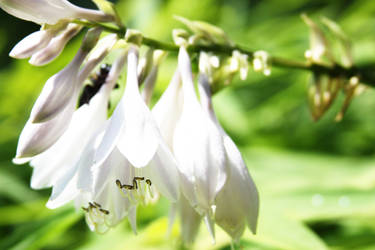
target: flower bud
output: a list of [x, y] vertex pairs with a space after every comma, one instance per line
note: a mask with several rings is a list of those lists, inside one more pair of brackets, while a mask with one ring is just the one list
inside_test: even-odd
[[173, 29], [172, 34], [173, 39], [175, 44], [178, 46], [188, 46], [189, 43], [188, 42], [190, 34], [185, 30], [181, 29]]
[[213, 44], [211, 43], [223, 45], [234, 46], [233, 42], [229, 39], [225, 32], [221, 29], [220, 28], [208, 23], [200, 21], [192, 21], [180, 16], [175, 16], [175, 19], [186, 25], [194, 34], [195, 38], [191, 40], [192, 44], [202, 43], [209, 44]]
[[267, 52], [265, 51], [256, 51], [254, 54], [253, 65], [254, 71], [259, 72], [263, 72], [264, 75], [269, 76], [271, 73], [271, 71], [269, 63], [269, 56]]
[[138, 30], [131, 29], [127, 29], [125, 36], [125, 41], [128, 43], [132, 43], [138, 45], [136, 46], [140, 46], [142, 42], [143, 36]]
[[17, 44], [11, 51], [9, 55], [10, 56], [14, 58], [21, 59], [27, 58], [31, 56], [38, 51], [43, 48], [50, 42], [53, 37], [54, 33], [53, 33], [49, 30], [41, 30], [33, 33], [32, 33], [24, 38], [19, 42]]
[[47, 64], [53, 60], [60, 55], [65, 46], [69, 41], [71, 39], [81, 30], [81, 26], [80, 26], [76, 24], [69, 24], [67, 28], [59, 35], [51, 40], [47, 47], [44, 48], [36, 53], [32, 55], [31, 59], [29, 61], [30, 64], [37, 66], [41, 66]]

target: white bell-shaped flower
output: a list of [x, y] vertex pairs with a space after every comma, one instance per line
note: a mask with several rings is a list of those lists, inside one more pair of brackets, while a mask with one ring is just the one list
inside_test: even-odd
[[125, 92], [122, 98], [111, 117], [102, 142], [97, 151], [95, 157], [95, 165], [101, 165], [112, 154], [114, 150], [118, 150], [129, 162], [132, 168], [144, 168], [144, 172], [150, 175], [150, 179], [161, 193], [169, 199], [173, 201], [177, 200], [179, 195], [178, 186], [178, 177], [175, 159], [162, 138], [150, 111], [144, 102], [139, 92], [137, 74], [138, 55], [136, 47], [130, 47], [128, 54], [128, 65], [127, 82]]
[[234, 240], [238, 240], [241, 236], [245, 228], [246, 222], [253, 233], [255, 233], [257, 224], [259, 203], [257, 189], [249, 173], [245, 163], [238, 149], [230, 137], [225, 132], [219, 123], [217, 119], [212, 105], [210, 89], [207, 76], [203, 74], [201, 74], [198, 81], [200, 85], [198, 85], [202, 107], [220, 132], [223, 139], [225, 152], [227, 159], [228, 176], [225, 185], [216, 197], [215, 203], [216, 207], [215, 214], [215, 222], [227, 232]]
[[196, 94], [192, 77], [190, 59], [185, 48], [181, 47], [179, 52], [178, 65], [183, 84], [183, 105], [182, 112], [175, 129], [173, 150], [176, 157], [181, 174], [181, 186], [182, 190], [190, 204], [195, 208], [198, 213], [205, 217], [205, 221], [212, 235], [213, 235], [212, 218], [216, 197], [223, 187], [227, 178], [226, 168], [227, 162], [225, 151], [221, 134], [216, 126], [202, 108], [199, 102]]
[[114, 17], [106, 14], [100, 11], [96, 10], [87, 9], [76, 6], [72, 4], [66, 0], [0, 0], [0, 8], [12, 15], [25, 20], [34, 22], [40, 24], [55, 24], [61, 20], [68, 19], [85, 19], [90, 21], [99, 22], [104, 22], [113, 21]]

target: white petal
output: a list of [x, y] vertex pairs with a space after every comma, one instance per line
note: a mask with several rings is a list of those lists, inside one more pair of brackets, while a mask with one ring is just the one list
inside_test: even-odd
[[35, 53], [47, 46], [53, 37], [54, 33], [47, 29], [48, 30], [42, 30], [32, 33], [24, 38], [19, 42], [17, 44], [11, 51], [9, 55], [14, 58], [23, 59], [23, 58], [27, 58], [31, 56]]
[[171, 150], [173, 147], [173, 140], [174, 132], [176, 124], [180, 117], [182, 111], [183, 99], [182, 87], [181, 82], [181, 78], [178, 70], [177, 69], [168, 87], [153, 108], [152, 113], [158, 125], [163, 138]]
[[75, 167], [71, 167], [70, 171], [61, 178], [57, 180], [53, 187], [52, 193], [46, 205], [48, 208], [53, 209], [60, 207], [71, 201], [79, 194], [79, 190], [77, 188], [77, 173], [76, 175], [77, 170]]
[[130, 164], [125, 157], [121, 154], [116, 147], [112, 152], [104, 162], [100, 165], [94, 165], [92, 169], [92, 173], [94, 177], [94, 188], [92, 192], [97, 193], [101, 192], [104, 186], [108, 179], [108, 177], [113, 171], [113, 175], [117, 177], [111, 181], [115, 184], [116, 180], [120, 180], [122, 184], [123, 183], [128, 183], [128, 180], [123, 179], [130, 176], [129, 172], [131, 167]]
[[179, 185], [177, 167], [177, 163], [169, 149], [165, 143], [161, 142], [157, 151], [154, 157], [151, 161], [149, 165], [149, 173], [153, 183], [154, 183], [159, 191], [171, 201], [174, 202], [178, 200], [179, 194]]
[[134, 167], [143, 167], [147, 165], [153, 157], [157, 149], [159, 142], [159, 132], [155, 122], [150, 111], [142, 99], [139, 92], [138, 85], [137, 74], [138, 54], [135, 48], [130, 48], [128, 55], [128, 68], [127, 83], [124, 95], [118, 106], [119, 109], [122, 109], [123, 123], [123, 127], [119, 138], [117, 142], [117, 146]]
[[89, 141], [84, 149], [82, 154], [78, 163], [78, 175], [77, 188], [84, 191], [92, 193], [94, 184], [94, 178], [92, 169], [94, 166], [94, 159], [95, 153], [100, 144], [103, 139], [104, 133], [108, 123], [107, 121], [105, 124], [94, 133], [92, 135]]
[[[118, 105], [115, 110], [111, 117], [107, 128], [105, 132], [104, 138], [100, 145], [95, 153], [94, 160], [95, 164], [101, 165], [113, 150], [116, 144], [122, 130], [124, 118], [124, 111], [122, 110], [123, 106]], [[119, 56], [114, 63], [107, 77], [106, 82], [102, 87], [105, 92], [108, 97], [110, 92], [114, 86], [121, 72], [122, 72], [126, 57], [126, 51], [121, 51]], [[93, 57], [94, 59], [87, 64], [88, 66], [92, 62], [97, 60], [95, 58], [99, 58], [102, 53], [98, 53], [98, 57]], [[84, 72], [80, 74], [85, 74]]]
[[32, 55], [31, 60], [30, 58], [29, 63], [33, 65], [40, 66], [47, 64], [53, 60], [60, 55], [63, 50], [65, 46], [81, 29], [80, 25], [74, 24], [69, 24], [67, 28], [59, 35], [51, 40], [47, 47], [44, 48], [36, 53]]
[[34, 167], [32, 182], [32, 188], [41, 188], [49, 186], [56, 182], [65, 171], [75, 165], [79, 159], [91, 137], [98, 130], [103, 127], [106, 121], [107, 113], [108, 96], [101, 89], [91, 100], [89, 104], [81, 106], [78, 110], [74, 112], [72, 119], [66, 131], [53, 146], [41, 154], [34, 157], [32, 160], [30, 165]]
[[185, 243], [189, 244], [193, 243], [197, 235], [201, 221], [201, 216], [192, 208], [187, 200], [181, 194], [181, 197], [178, 204], [179, 205], [181, 232], [182, 239]]
[[231, 171], [231, 176], [228, 182], [228, 186], [233, 187], [233, 192], [229, 192], [231, 196], [235, 193], [238, 194], [238, 203], [233, 203], [239, 205], [243, 210], [246, 216], [248, 225], [254, 234], [256, 231], [259, 206], [259, 198], [257, 189], [254, 183], [242, 158], [241, 154], [234, 143], [229, 136], [225, 134], [224, 137], [224, 143]]

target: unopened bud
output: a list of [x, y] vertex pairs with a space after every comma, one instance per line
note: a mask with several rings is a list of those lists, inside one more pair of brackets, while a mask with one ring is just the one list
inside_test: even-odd
[[125, 41], [128, 43], [132, 43], [138, 46], [140, 46], [142, 42], [143, 38], [143, 36], [140, 31], [132, 29], [127, 29], [125, 36]]
[[187, 47], [189, 43], [188, 41], [189, 39], [190, 34], [185, 30], [181, 29], [173, 29], [172, 34], [173, 39], [175, 44], [180, 47], [183, 46]]
[[81, 29], [81, 26], [72, 23], [68, 25], [64, 32], [63, 32], [59, 35], [51, 40], [47, 47], [44, 48], [36, 53], [32, 55], [31, 59], [29, 61], [30, 64], [37, 66], [41, 66], [46, 64], [50, 62], [57, 57], [58, 57], [70, 39], [74, 37]]

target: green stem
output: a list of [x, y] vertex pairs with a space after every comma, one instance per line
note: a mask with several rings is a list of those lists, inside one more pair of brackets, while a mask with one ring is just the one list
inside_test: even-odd
[[[359, 77], [362, 83], [370, 86], [375, 87], [375, 73], [373, 73], [374, 65], [372, 64], [364, 65], [360, 67], [355, 67], [345, 68], [339, 65], [335, 65], [331, 66], [311, 63], [304, 61], [299, 61], [278, 57], [270, 56], [269, 60], [272, 66], [275, 67], [304, 70], [319, 74], [327, 74], [333, 77], [343, 77], [349, 78], [355, 76]], [[248, 55], [250, 61], [253, 59], [254, 52], [248, 49], [238, 45], [232, 46], [214, 44], [209, 46], [199, 45], [189, 45], [188, 51], [192, 53], [197, 53], [201, 51], [205, 51], [224, 54], [231, 55], [234, 50], [237, 50], [242, 53]], [[90, 28], [97, 27], [102, 27], [105, 31], [118, 34], [119, 37], [124, 37], [127, 29], [126, 27], [115, 27], [104, 24], [78, 20], [73, 22]], [[153, 48], [168, 51], [178, 51], [179, 47], [173, 44], [159, 41], [148, 37], [143, 37], [142, 44]]]

